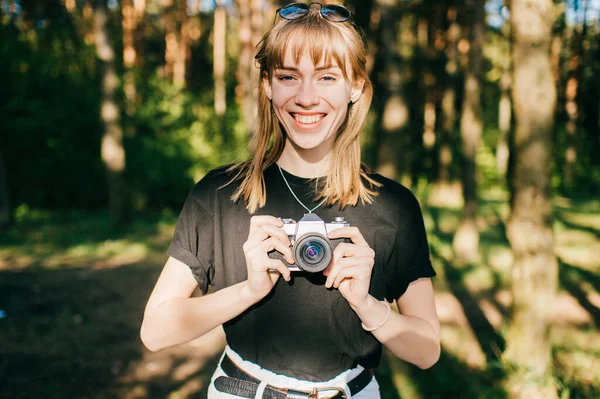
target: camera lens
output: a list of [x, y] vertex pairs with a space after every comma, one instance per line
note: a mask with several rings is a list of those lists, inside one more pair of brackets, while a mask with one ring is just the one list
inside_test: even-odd
[[303, 259], [309, 263], [314, 263], [318, 262], [324, 257], [325, 249], [321, 243], [317, 241], [309, 241], [304, 244], [304, 250], [302, 251], [302, 255]]
[[303, 270], [306, 271], [315, 273], [323, 270], [330, 264], [332, 257], [332, 250], [327, 238], [321, 234], [317, 233], [308, 233], [297, 240], [294, 246], [294, 254], [297, 266]]

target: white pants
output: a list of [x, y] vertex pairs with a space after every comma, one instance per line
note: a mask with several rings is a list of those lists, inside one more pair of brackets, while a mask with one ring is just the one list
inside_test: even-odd
[[[347, 398], [360, 399], [380, 399], [379, 386], [374, 376], [369, 384], [354, 396], [352, 396], [346, 383], [362, 372], [364, 368], [361, 366], [347, 370], [326, 382], [313, 382], [304, 380], [300, 380], [271, 372], [251, 362], [244, 360], [227, 345], [217, 368], [211, 379], [211, 383], [208, 389], [208, 399], [239, 399], [240, 397], [235, 395], [219, 392], [214, 385], [214, 381], [221, 376], [226, 376], [220, 365], [225, 354], [242, 370], [262, 381], [257, 392], [256, 399], [261, 399], [264, 388], [267, 384], [278, 387], [309, 391], [314, 388], [325, 387], [339, 387], [345, 390]], [[321, 395], [332, 395], [336, 393], [335, 391], [323, 391]]]

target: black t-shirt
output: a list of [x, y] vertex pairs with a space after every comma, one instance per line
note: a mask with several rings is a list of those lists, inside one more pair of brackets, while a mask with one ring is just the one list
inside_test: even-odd
[[[291, 283], [281, 279], [264, 299], [224, 325], [228, 345], [244, 358], [274, 372], [301, 379], [324, 382], [345, 370], [359, 364], [367, 368], [378, 367], [382, 346], [372, 334], [362, 329], [360, 320], [338, 290], [324, 288], [326, 277], [319, 273], [293, 272]], [[230, 178], [224, 166], [208, 173], [189, 194], [179, 218], [168, 254], [189, 266], [202, 291], [206, 293], [209, 283], [216, 291], [247, 279], [247, 270], [242, 245], [247, 240], [251, 215], [246, 210], [244, 202], [234, 203], [229, 199], [237, 186], [236, 182], [221, 188]], [[341, 211], [337, 206], [321, 206], [313, 212], [329, 223], [337, 216], [342, 216], [353, 226], [357, 226], [369, 245], [376, 253], [369, 294], [380, 300], [394, 301], [404, 293], [411, 282], [419, 278], [434, 276], [421, 210], [415, 197], [408, 189], [396, 182], [374, 173], [372, 177], [383, 185], [373, 203], [348, 207]], [[256, 215], [270, 215], [299, 221], [307, 211], [300, 205], [290, 192], [274, 163], [264, 171], [266, 191], [266, 205], [257, 211]], [[283, 171], [293, 191], [308, 208], [315, 208], [314, 180], [298, 177]]]

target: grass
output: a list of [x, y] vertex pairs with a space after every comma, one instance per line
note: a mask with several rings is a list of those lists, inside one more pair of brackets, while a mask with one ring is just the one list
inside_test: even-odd
[[[6, 313], [0, 320], [0, 397], [21, 398], [180, 398], [205, 397], [206, 388], [224, 343], [220, 329], [196, 341], [156, 353], [143, 349], [138, 333], [145, 302], [161, 269], [176, 219], [173, 213], [139, 216], [131, 226], [117, 229], [110, 226], [108, 214], [71, 212], [53, 214], [20, 210], [16, 227], [0, 235], [0, 309]], [[443, 355], [435, 367], [423, 371], [385, 354], [377, 374], [383, 398], [506, 398], [503, 383], [506, 370], [500, 360], [510, 305], [510, 265], [512, 257], [505, 235], [503, 222], [510, 211], [505, 201], [492, 198], [482, 199], [477, 223], [481, 234], [480, 263], [460, 268], [453, 266], [451, 240], [460, 219], [460, 210], [450, 208], [423, 206], [432, 255], [438, 276], [435, 280], [438, 311], [442, 325]], [[556, 198], [555, 203], [555, 244], [560, 263], [560, 287], [554, 305], [556, 312], [552, 330], [554, 372], [562, 398], [592, 398], [600, 396], [600, 342], [598, 331], [600, 321], [600, 202]]]

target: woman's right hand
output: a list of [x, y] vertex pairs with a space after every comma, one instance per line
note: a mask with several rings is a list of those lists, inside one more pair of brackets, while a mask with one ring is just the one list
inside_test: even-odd
[[293, 254], [290, 247], [291, 243], [285, 231], [281, 228], [284, 222], [274, 216], [263, 216], [253, 216], [250, 221], [250, 226], [248, 239], [243, 245], [243, 249], [247, 266], [248, 278], [247, 283], [251, 294], [260, 300], [270, 292], [281, 275], [286, 281], [290, 281], [290, 269], [280, 260], [269, 258], [268, 252], [276, 250], [284, 255], [288, 263], [294, 263]]

